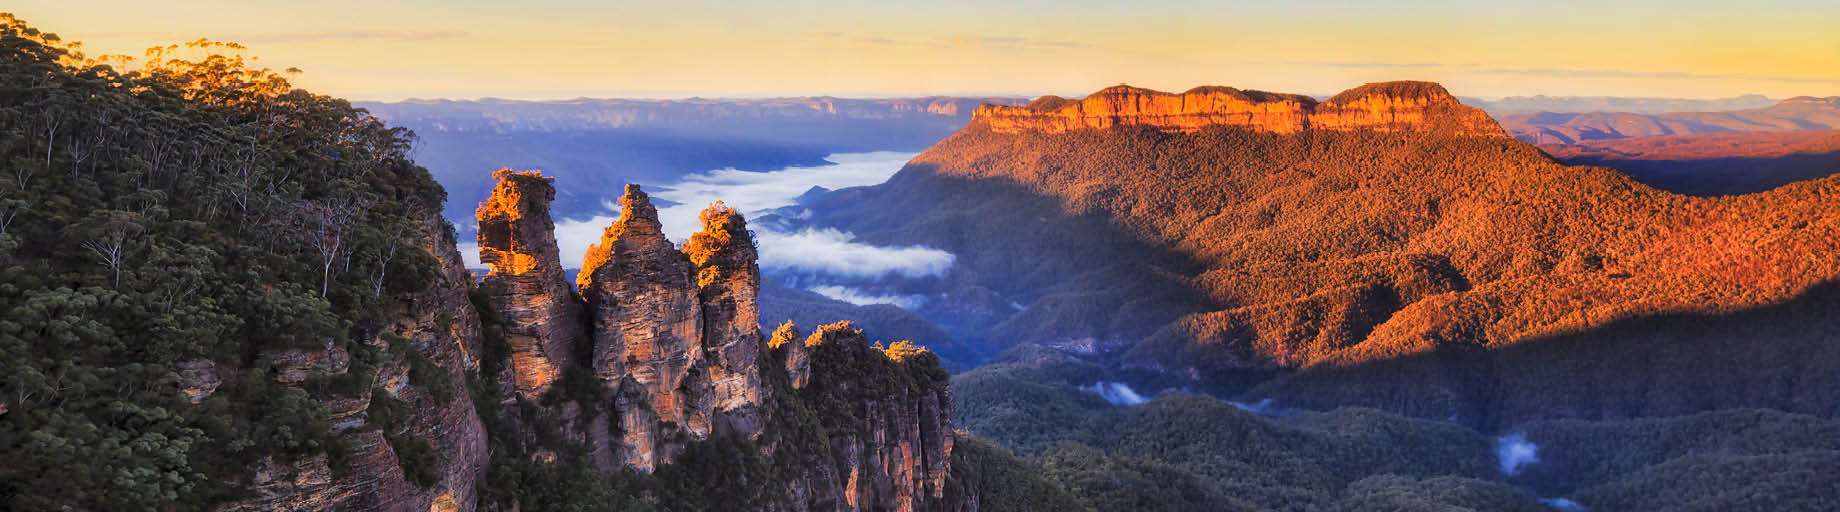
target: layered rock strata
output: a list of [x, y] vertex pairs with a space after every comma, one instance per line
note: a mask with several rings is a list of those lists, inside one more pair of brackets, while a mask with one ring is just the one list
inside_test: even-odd
[[622, 200], [622, 215], [604, 231], [601, 241], [589, 248], [577, 281], [592, 321], [594, 375], [616, 396], [613, 409], [622, 433], [619, 450], [623, 464], [649, 471], [677, 450], [659, 442], [676, 431], [698, 440], [710, 435], [714, 397], [704, 353], [703, 309], [700, 303], [692, 263], [664, 234], [651, 200], [637, 185], [629, 185]]
[[610, 407], [621, 437], [613, 450], [624, 465], [648, 471], [676, 457], [685, 442], [704, 440], [717, 433], [756, 437], [762, 425], [760, 406], [765, 397], [758, 364], [763, 352], [756, 299], [760, 283], [755, 250], [741, 215], [718, 203], [703, 213], [704, 229], [694, 235], [680, 252], [664, 233], [655, 208], [639, 186], [630, 184], [621, 200], [622, 213], [586, 253], [578, 283], [592, 326], [594, 374], [613, 397]]
[[760, 288], [760, 273], [756, 262], [757, 253], [742, 215], [719, 202], [701, 213], [702, 230], [691, 237], [684, 248], [697, 270], [698, 298], [702, 306], [704, 347], [713, 363], [710, 367], [710, 378], [715, 390], [715, 409], [722, 414], [724, 428], [753, 437], [761, 428], [759, 406], [764, 397], [758, 364], [764, 340], [760, 330], [757, 298]]
[[543, 395], [571, 363], [572, 347], [583, 334], [581, 328], [582, 308], [566, 281], [553, 234], [554, 227], [547, 208], [555, 193], [550, 181], [538, 171], [515, 172], [505, 168], [493, 174], [499, 181], [489, 198], [476, 209], [480, 258], [490, 271], [478, 284], [503, 320], [505, 336], [510, 345], [514, 387], [519, 396], [529, 399]]
[[[932, 353], [903, 342], [882, 350], [847, 322], [822, 327], [810, 337], [787, 344], [793, 328], [785, 325], [770, 344], [760, 331], [757, 298], [760, 286], [757, 252], [743, 216], [718, 202], [701, 213], [702, 228], [678, 249], [663, 230], [656, 208], [640, 186], [628, 185], [620, 201], [622, 213], [587, 251], [576, 283], [585, 308], [547, 307], [540, 312], [562, 311], [552, 322], [586, 326], [593, 356], [585, 362], [548, 359], [557, 369], [576, 363], [591, 374], [605, 392], [595, 410], [580, 413], [608, 420], [582, 437], [603, 469], [629, 468], [649, 472], [672, 462], [693, 444], [719, 437], [753, 439], [769, 458], [791, 457], [804, 474], [795, 476], [780, 505], [790, 510], [913, 510], [934, 508], [943, 498], [951, 441], [949, 379]], [[482, 260], [494, 266], [493, 276], [552, 276], [554, 242], [545, 208], [551, 190], [547, 181], [531, 174], [500, 173], [497, 193], [480, 208]], [[556, 306], [574, 299], [554, 294], [542, 283], [503, 279], [515, 285], [487, 289], [495, 304]], [[549, 332], [540, 322], [506, 326], [506, 331], [533, 333], [531, 347], [543, 347]], [[763, 439], [769, 423], [783, 426], [771, 439]], [[791, 445], [824, 447], [817, 454]]]
[[1506, 137], [1500, 127], [1482, 110], [1463, 105], [1438, 84], [1426, 82], [1375, 82], [1343, 92], [1321, 103], [1308, 96], [1208, 86], [1174, 94], [1123, 85], [1108, 87], [1076, 101], [1049, 95], [1022, 107], [984, 104], [974, 112], [973, 123], [999, 133], [1043, 132], [1056, 133], [1083, 129], [1104, 129], [1120, 126], [1143, 126], [1171, 132], [1193, 132], [1208, 126], [1239, 126], [1265, 132], [1291, 134], [1310, 129], [1346, 131], [1364, 129], [1382, 131], [1450, 130], [1460, 135]]

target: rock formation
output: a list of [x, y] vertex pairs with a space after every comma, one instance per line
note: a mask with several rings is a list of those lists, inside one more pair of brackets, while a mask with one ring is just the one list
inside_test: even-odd
[[862, 332], [847, 321], [822, 326], [801, 341], [794, 325], [782, 325], [775, 333], [772, 344], [773, 360], [788, 372], [789, 380], [798, 397], [820, 417], [830, 434], [828, 446], [834, 467], [817, 460], [808, 466], [802, 491], [810, 496], [802, 510], [922, 510], [943, 500], [953, 444], [950, 416], [952, 407], [947, 374], [938, 367], [937, 355], [902, 342], [885, 349], [872, 345]]
[[714, 434], [758, 435], [762, 422], [760, 406], [765, 396], [758, 363], [763, 353], [756, 299], [760, 284], [755, 249], [740, 215], [719, 203], [703, 213], [704, 227], [679, 252], [661, 230], [655, 207], [638, 185], [627, 185], [621, 215], [586, 253], [578, 284], [591, 318], [595, 375], [614, 398], [610, 412], [616, 416], [621, 439], [614, 449], [623, 465], [649, 471], [676, 456], [685, 441], [700, 441]]
[[752, 436], [761, 428], [759, 406], [763, 399], [758, 363], [763, 347], [757, 299], [760, 288], [760, 278], [756, 250], [743, 217], [719, 202], [699, 215], [704, 228], [690, 238], [684, 249], [697, 269], [698, 296], [702, 305], [704, 347], [714, 363], [710, 368], [710, 379], [716, 389], [716, 408], [725, 420], [724, 425], [736, 432]]
[[543, 177], [539, 171], [516, 172], [506, 169], [493, 174], [499, 181], [489, 198], [477, 208], [480, 260], [491, 269], [479, 284], [505, 323], [505, 335], [511, 346], [511, 361], [516, 393], [525, 398], [534, 398], [547, 391], [571, 362], [571, 348], [581, 336], [582, 308], [567, 286], [554, 237], [547, 204], [555, 197], [550, 178]]
[[592, 320], [593, 367], [596, 377], [618, 397], [613, 407], [623, 436], [619, 450], [624, 465], [650, 470], [676, 450], [658, 442], [674, 432], [665, 431], [668, 424], [697, 440], [710, 435], [713, 396], [703, 349], [703, 316], [691, 262], [662, 232], [655, 208], [638, 185], [629, 185], [621, 201], [622, 213], [585, 256], [578, 282]]
[[1144, 126], [1172, 132], [1193, 132], [1212, 125], [1242, 126], [1261, 131], [1290, 135], [1307, 129], [1400, 131], [1446, 129], [1461, 135], [1505, 137], [1499, 126], [1483, 111], [1463, 105], [1438, 84], [1425, 82], [1386, 82], [1368, 84], [1342, 93], [1320, 104], [1308, 96], [1205, 86], [1174, 94], [1122, 85], [1104, 89], [1077, 101], [1048, 95], [1024, 107], [983, 104], [974, 114], [973, 122], [999, 133], [1039, 132], [1054, 133], [1083, 129], [1103, 129], [1119, 126]]
[[[584, 436], [564, 434], [585, 440], [602, 469], [633, 468], [647, 473], [673, 461], [693, 444], [721, 437], [758, 441], [768, 457], [788, 457], [802, 472], [784, 492], [791, 510], [917, 510], [942, 500], [951, 447], [950, 394], [936, 355], [904, 342], [882, 351], [847, 322], [825, 326], [803, 341], [790, 324], [781, 326], [770, 345], [760, 331], [757, 298], [760, 281], [756, 250], [742, 215], [718, 202], [700, 215], [704, 227], [679, 250], [662, 231], [656, 209], [640, 186], [628, 185], [621, 200], [622, 212], [585, 255], [577, 285], [585, 302], [593, 356], [585, 365], [606, 392], [596, 411], [583, 412], [611, 420]], [[552, 263], [538, 247], [553, 247], [541, 199], [550, 193], [547, 181], [525, 174], [501, 173], [498, 193], [481, 208], [482, 259], [495, 266], [490, 281], [510, 268], [523, 270], [510, 276], [544, 275]], [[524, 324], [536, 348], [549, 341], [540, 325]], [[775, 420], [786, 426], [770, 440], [761, 437]], [[787, 382], [777, 392], [790, 395], [775, 399], [770, 382]], [[528, 304], [532, 299], [514, 295], [506, 304]], [[555, 322], [577, 325], [563, 307], [564, 312]]]

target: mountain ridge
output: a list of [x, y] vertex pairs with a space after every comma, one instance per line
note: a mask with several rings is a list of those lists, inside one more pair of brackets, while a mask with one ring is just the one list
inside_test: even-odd
[[[1128, 240], [1078, 242], [1100, 246], [1140, 243], [1201, 264], [1199, 271], [1161, 264], [1109, 275], [1106, 283], [1080, 283], [1080, 268], [1021, 292], [1021, 310], [1012, 315], [1049, 328], [1000, 333], [994, 339], [1038, 343], [1078, 351], [1096, 338], [1113, 344], [1094, 353], [1123, 368], [1148, 373], [1170, 386], [1202, 386], [1230, 396], [1273, 374], [1413, 355], [1492, 350], [1523, 340], [1583, 330], [1621, 318], [1692, 312], [1721, 314], [1787, 300], [1840, 273], [1834, 250], [1840, 177], [1794, 183], [1772, 191], [1728, 198], [1695, 198], [1653, 189], [1612, 168], [1565, 166], [1531, 146], [1502, 136], [1469, 136], [1431, 124], [1418, 131], [1303, 130], [1287, 134], [1229, 123], [1167, 129], [1114, 122], [1105, 128], [1051, 124], [1044, 130], [1010, 130], [976, 122], [915, 158], [886, 185], [834, 192], [815, 206], [816, 223], [850, 229], [867, 240], [934, 244], [956, 252], [961, 264], [946, 281], [972, 280], [993, 290], [1008, 277], [1032, 272], [990, 266], [1024, 256], [1005, 252], [1016, 246], [1060, 252], [1081, 247], [1065, 240], [1035, 240], [1035, 233], [1070, 233], [1090, 239], [1111, 234], [1073, 227], [1090, 216]], [[1189, 312], [1154, 335], [1113, 337], [1093, 316], [1164, 299], [1130, 285], [1163, 281], [1198, 293], [1157, 309]], [[863, 205], [932, 204], [997, 211], [985, 202], [1024, 204], [1037, 199], [1054, 205], [1018, 220], [934, 210], [905, 218], [867, 216]], [[1059, 113], [1071, 105], [1051, 99], [1037, 107]], [[997, 232], [998, 238], [959, 240], [967, 234]], [[1081, 255], [1029, 256], [1042, 263]], [[1114, 263], [1145, 261], [1125, 251]]]
[[1398, 81], [1371, 83], [1342, 92], [1321, 103], [1306, 95], [1276, 93], [1219, 86], [1200, 86], [1181, 93], [1169, 93], [1124, 85], [1108, 87], [1078, 100], [1046, 95], [1022, 107], [989, 104], [978, 106], [970, 121], [998, 133], [1040, 132], [1055, 133], [1080, 129], [1102, 129], [1118, 126], [1145, 126], [1164, 131], [1189, 132], [1216, 125], [1245, 126], [1258, 131], [1289, 134], [1311, 129], [1330, 130], [1355, 130], [1366, 129], [1387, 131], [1447, 130], [1459, 135], [1506, 136], [1499, 126], [1479, 109], [1466, 106], [1437, 83]]

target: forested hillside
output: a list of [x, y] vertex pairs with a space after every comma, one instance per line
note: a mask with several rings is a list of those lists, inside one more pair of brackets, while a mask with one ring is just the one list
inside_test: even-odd
[[[322, 401], [372, 398], [374, 374], [383, 366], [410, 366], [408, 384], [444, 403], [460, 394], [451, 375], [431, 363], [411, 339], [381, 343], [392, 312], [446, 277], [430, 248], [441, 233], [423, 220], [438, 214], [442, 190], [405, 156], [407, 136], [339, 100], [292, 88], [283, 73], [257, 68], [237, 54], [239, 46], [202, 40], [150, 50], [144, 59], [88, 55], [8, 15], [0, 29], [0, 149], [7, 167], [0, 184], [0, 423], [0, 450], [7, 454], [0, 481], [7, 508], [26, 510], [72, 507], [91, 510], [193, 508], [246, 495], [250, 468], [320, 458], [338, 479], [362, 465], [351, 437], [338, 435]], [[403, 475], [424, 488], [440, 480], [430, 442], [376, 408], [369, 428], [393, 446]], [[299, 365], [300, 354], [337, 351], [351, 370], [334, 377]]]

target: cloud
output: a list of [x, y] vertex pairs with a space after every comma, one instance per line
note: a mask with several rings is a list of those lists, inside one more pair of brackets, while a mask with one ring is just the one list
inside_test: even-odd
[[1519, 432], [1510, 435], [1498, 437], [1496, 450], [1501, 473], [1506, 476], [1512, 476], [1518, 473], [1521, 466], [1538, 463], [1537, 445], [1527, 440], [1525, 434]]
[[676, 204], [659, 210], [666, 234], [675, 240], [685, 239], [701, 227], [696, 215], [711, 203], [721, 201], [746, 215], [791, 204], [799, 196], [815, 185], [831, 189], [873, 185], [884, 182], [904, 165], [916, 153], [882, 151], [876, 152], [835, 154], [827, 156], [828, 165], [797, 166], [769, 172], [753, 172], [728, 168], [687, 175], [675, 183], [644, 186], [650, 195]]
[[851, 277], [877, 277], [892, 274], [910, 278], [919, 278], [943, 274], [954, 262], [954, 255], [942, 250], [921, 246], [884, 247], [855, 242], [852, 234], [832, 229], [805, 229], [797, 233], [783, 233], [767, 231], [756, 232], [757, 245], [760, 249], [760, 264], [764, 269], [809, 272]]
[[1542, 498], [1537, 500], [1551, 508], [1564, 512], [1582, 512], [1588, 510], [1580, 504], [1572, 500], [1564, 498]]
[[1116, 406], [1133, 406], [1145, 403], [1149, 400], [1136, 392], [1127, 384], [1120, 382], [1105, 382], [1101, 381], [1088, 386], [1082, 386], [1080, 389], [1098, 394], [1108, 402]]
[[[831, 165], [791, 167], [773, 172], [751, 172], [729, 168], [688, 175], [673, 183], [645, 187], [657, 203], [669, 205], [658, 209], [665, 234], [680, 244], [701, 227], [696, 215], [709, 204], [719, 200], [751, 217], [763, 211], [788, 205], [814, 185], [832, 189], [880, 184], [894, 174], [914, 153], [892, 152], [867, 152], [828, 155]], [[882, 247], [855, 241], [855, 235], [833, 229], [809, 229], [794, 233], [772, 231], [755, 224], [754, 233], [763, 269], [786, 270], [844, 277], [879, 277], [892, 274], [912, 278], [940, 275], [952, 265], [954, 257], [950, 252], [921, 246]], [[566, 268], [578, 268], [583, 254], [592, 243], [597, 243], [604, 229], [618, 217], [617, 204], [605, 200], [606, 213], [585, 219], [561, 219], [554, 223], [561, 261]], [[477, 266], [476, 256], [470, 256], [469, 265]]]
[[[598, 243], [604, 231], [617, 218], [617, 214], [597, 216], [587, 219], [565, 219], [554, 222], [554, 233], [558, 247], [560, 261], [563, 267], [573, 269], [580, 268], [583, 257], [591, 244]], [[685, 232], [686, 237], [690, 234]]]
[[480, 261], [478, 244], [474, 242], [458, 242], [455, 247], [462, 257], [464, 264], [467, 268], [485, 268], [481, 260]]
[[227, 40], [249, 43], [289, 43], [335, 41], [340, 40], [374, 40], [419, 41], [454, 39], [468, 36], [467, 32], [455, 31], [333, 31], [331, 32], [272, 33], [248, 34], [227, 38]]
[[880, 304], [892, 305], [905, 309], [913, 309], [923, 306], [926, 297], [919, 295], [874, 295], [855, 288], [830, 285], [820, 285], [808, 288], [808, 290], [832, 299], [860, 306]]
[[1271, 417], [1280, 417], [1287, 416], [1296, 412], [1294, 409], [1280, 407], [1276, 407], [1273, 399], [1269, 398], [1264, 398], [1257, 402], [1251, 404], [1235, 401], [1228, 401], [1229, 404], [1244, 411], [1260, 416]]

